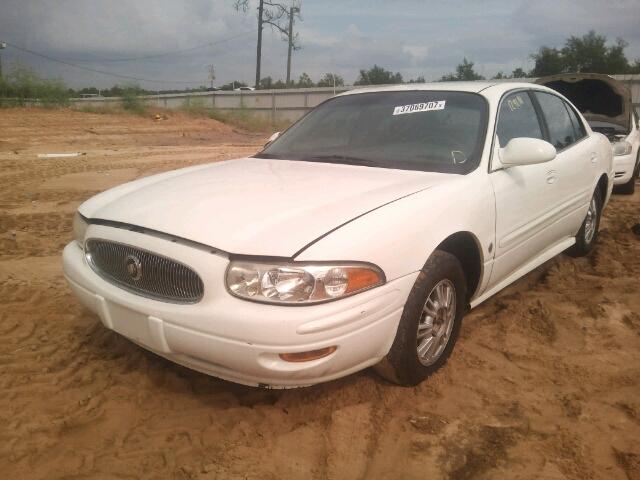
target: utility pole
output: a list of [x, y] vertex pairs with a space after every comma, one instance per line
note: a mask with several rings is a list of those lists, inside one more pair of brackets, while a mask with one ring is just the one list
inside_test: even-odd
[[214, 65], [210, 64], [209, 67], [209, 73], [208, 77], [210, 81], [212, 91], [214, 87], [215, 74]]
[[290, 84], [291, 72], [291, 60], [293, 45], [293, 31], [294, 15], [294, 11], [295, 7], [291, 6], [289, 10], [289, 19], [288, 36], [287, 34], [288, 40], [288, 54], [287, 61], [286, 82], [287, 88]]
[[[0, 50], [5, 49], [7, 46], [8, 45], [4, 42], [0, 42]], [[0, 80], [2, 77], [2, 69], [1, 54], [0, 57]]]
[[256, 69], [255, 88], [258, 89], [260, 82], [261, 56], [262, 38], [263, 22], [264, 0], [259, 0], [258, 15], [258, 33], [257, 48]]
[[[256, 59], [255, 89], [260, 87], [261, 75], [262, 32], [265, 24], [277, 29], [283, 35], [289, 37], [289, 60], [291, 55], [291, 50], [298, 49], [294, 43], [294, 37], [292, 40], [292, 33], [293, 23], [291, 17], [289, 20], [289, 31], [283, 24], [283, 17], [288, 14], [290, 17], [300, 12], [300, 6], [292, 6], [290, 9], [286, 4], [273, 0], [259, 0], [258, 7], [258, 33]], [[246, 12], [252, 3], [251, 0], [235, 0], [234, 7], [236, 10]]]

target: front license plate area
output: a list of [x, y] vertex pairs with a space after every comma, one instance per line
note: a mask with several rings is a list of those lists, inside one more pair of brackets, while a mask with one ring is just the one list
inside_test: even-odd
[[108, 310], [112, 325], [114, 330], [123, 335], [138, 343], [151, 347], [153, 346], [152, 336], [150, 332], [149, 323], [147, 315], [132, 310], [110, 302], [108, 302]]

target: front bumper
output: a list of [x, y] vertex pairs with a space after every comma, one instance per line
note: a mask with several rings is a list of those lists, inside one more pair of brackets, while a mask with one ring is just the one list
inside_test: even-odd
[[631, 178], [634, 172], [636, 159], [636, 155], [632, 153], [628, 155], [615, 156], [613, 157], [614, 185], [619, 185], [627, 183]]
[[[121, 229], [90, 224], [86, 237], [104, 238], [141, 247], [175, 259], [192, 267], [201, 277], [205, 286], [205, 295], [199, 303], [191, 305], [176, 305], [142, 297], [124, 290], [106, 281], [90, 268], [80, 247], [74, 242], [66, 246], [63, 253], [64, 273], [74, 293], [87, 308], [98, 314], [104, 325], [163, 357], [198, 371], [241, 384], [282, 388], [305, 386], [339, 378], [377, 363], [390, 349], [406, 299], [417, 276], [416, 272], [371, 290], [337, 301], [307, 306], [276, 306], [249, 302], [231, 296], [224, 287], [224, 274], [228, 261], [225, 257], [163, 239]], [[338, 350], [326, 357], [308, 362], [291, 363], [280, 359], [279, 354], [309, 351], [336, 345]]]

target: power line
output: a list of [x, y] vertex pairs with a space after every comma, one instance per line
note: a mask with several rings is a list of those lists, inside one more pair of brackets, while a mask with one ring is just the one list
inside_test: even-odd
[[196, 50], [210, 47], [230, 41], [250, 34], [254, 34], [256, 30], [250, 30], [221, 40], [198, 45], [192, 47], [155, 54], [146, 55], [144, 56], [121, 58], [86, 59], [70, 59], [70, 61], [81, 62], [94, 62], [98, 63], [105, 62], [117, 62], [134, 61], [157, 58], [166, 56], [177, 55]]
[[191, 84], [201, 82], [201, 80], [195, 81], [171, 80], [165, 80], [149, 79], [123, 74], [112, 73], [106, 71], [83, 66], [75, 64], [44, 54], [6, 42], [8, 46], [16, 49], [48, 60], [57, 63], [83, 70], [108, 76], [125, 79], [139, 81], [157, 83], [174, 83]]
[[[9, 46], [23, 52], [54, 62], [82, 70], [118, 78], [143, 82], [158, 83], [167, 83], [192, 84], [201, 83], [201, 80], [192, 81], [176, 80], [164, 80], [150, 79], [123, 74], [114, 73], [73, 63], [66, 60], [57, 58], [16, 45], [9, 42], [4, 42]], [[115, 59], [93, 60], [98, 63], [102, 61], [125, 61], [140, 60], [148, 58], [153, 58], [182, 53], [226, 42], [255, 32], [251, 31], [240, 34], [221, 40], [215, 42], [211, 42], [205, 45], [200, 45], [180, 50], [145, 56], [125, 59]]]

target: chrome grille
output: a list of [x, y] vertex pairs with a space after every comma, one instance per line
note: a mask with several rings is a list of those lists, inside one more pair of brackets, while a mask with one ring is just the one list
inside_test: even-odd
[[88, 239], [85, 246], [87, 261], [96, 273], [106, 280], [124, 289], [136, 294], [162, 301], [174, 303], [196, 303], [203, 297], [204, 285], [197, 273], [185, 265], [169, 258], [127, 244], [99, 239]]

